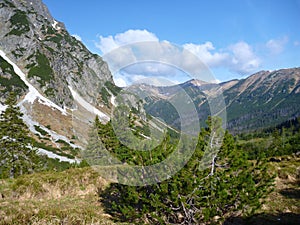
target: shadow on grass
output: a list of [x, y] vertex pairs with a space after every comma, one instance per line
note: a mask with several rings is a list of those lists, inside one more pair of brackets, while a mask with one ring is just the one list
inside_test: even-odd
[[282, 190], [281, 189], [280, 194], [288, 198], [300, 199], [300, 190], [295, 189], [291, 188], [289, 188], [287, 189]]
[[116, 222], [120, 221], [122, 222], [126, 222], [126, 218], [118, 208], [117, 205], [119, 204], [123, 204], [120, 200], [120, 195], [116, 187], [119, 184], [114, 184], [112, 183], [111, 185], [104, 190], [98, 189], [98, 196], [100, 197], [99, 201], [99, 203], [100, 201], [104, 208], [104, 212], [111, 215], [112, 216], [112, 220]]
[[290, 213], [280, 213], [282, 214], [277, 214], [273, 215], [269, 214], [263, 214], [255, 215], [249, 218], [244, 219], [239, 217], [233, 217], [226, 220], [223, 225], [299, 225], [300, 223], [300, 214]]

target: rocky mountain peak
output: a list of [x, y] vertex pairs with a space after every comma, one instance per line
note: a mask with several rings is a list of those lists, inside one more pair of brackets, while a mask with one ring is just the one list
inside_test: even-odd
[[78, 137], [79, 145], [86, 141], [89, 126], [97, 114], [103, 122], [108, 121], [112, 105], [112, 101], [118, 90], [114, 83], [107, 64], [100, 56], [92, 53], [79, 41], [68, 33], [63, 23], [59, 22], [52, 17], [48, 9], [41, 0], [0, 0], [0, 102], [2, 107], [9, 92], [13, 91], [17, 94], [25, 122], [33, 133], [39, 133], [36, 127], [40, 127], [47, 130], [46, 126], [52, 127], [48, 134], [53, 133], [53, 143], [58, 138], [57, 134], [63, 135], [63, 140], [70, 140], [72, 136]]
[[13, 4], [19, 9], [24, 10], [22, 11], [27, 11], [28, 9], [33, 11], [44, 17], [46, 19], [51, 23], [52, 23], [54, 19], [50, 13], [46, 5], [40, 0], [12, 0]]
[[112, 76], [107, 65], [100, 56], [91, 53], [84, 45], [69, 34], [62, 23], [58, 22], [52, 17], [47, 8], [40, 0], [15, 0], [11, 1], [7, 0], [1, 0], [0, 17], [0, 48], [16, 63], [21, 67], [30, 83], [46, 96], [60, 106], [74, 107], [72, 94], [68, 86], [70, 86], [79, 93], [89, 102], [96, 104], [101, 104], [98, 101], [104, 98], [100, 93], [106, 82], [113, 83]]

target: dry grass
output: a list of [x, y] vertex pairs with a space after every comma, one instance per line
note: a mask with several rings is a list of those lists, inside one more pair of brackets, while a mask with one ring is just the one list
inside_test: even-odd
[[105, 214], [99, 202], [98, 191], [103, 189], [108, 183], [102, 178], [96, 172], [90, 168], [83, 168], [81, 169], [72, 169], [59, 173], [50, 172], [23, 176], [13, 180], [9, 179], [0, 181], [0, 224], [62, 224], [66, 225], [77, 224], [114, 224], [109, 215]]
[[270, 169], [277, 172], [277, 176], [275, 180], [275, 190], [268, 197], [265, 204], [263, 205], [262, 210], [265, 213], [270, 213], [274, 214], [279, 213], [291, 213], [300, 214], [300, 200], [299, 202], [300, 196], [300, 159], [295, 157], [288, 156], [282, 158], [280, 162], [274, 162], [270, 163]]
[[[58, 224], [62, 225], [85, 224], [115, 224], [110, 216], [106, 214], [99, 200], [99, 191], [103, 190], [109, 183], [98, 174], [93, 168], [77, 168], [59, 172], [46, 172], [23, 176], [13, 179], [0, 180], [0, 225], [9, 224]], [[300, 206], [299, 195], [300, 189], [299, 185], [300, 171], [300, 159], [293, 157], [287, 157], [278, 162], [274, 162], [270, 163], [270, 170], [276, 170], [278, 175], [275, 181], [276, 182], [275, 191], [270, 194], [258, 215], [252, 219], [254, 222], [248, 224], [277, 224], [279, 217], [283, 223], [278, 224], [285, 224], [284, 219], [290, 224], [298, 224], [293, 222], [300, 213]], [[235, 222], [231, 224], [240, 224]]]

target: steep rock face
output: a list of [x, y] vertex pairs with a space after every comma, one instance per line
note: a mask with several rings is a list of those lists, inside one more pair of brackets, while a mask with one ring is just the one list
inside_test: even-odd
[[46, 6], [39, 0], [0, 0], [0, 49], [6, 53], [27, 75], [27, 80], [49, 99], [61, 106], [74, 107], [74, 101], [68, 86], [70, 86], [89, 102], [98, 105], [103, 98], [101, 90], [105, 87], [105, 83], [113, 83], [112, 76], [107, 65], [100, 56], [90, 53], [81, 42], [77, 40], [68, 33], [63, 24], [53, 19]]
[[19, 99], [18, 104], [23, 114], [23, 119], [38, 142], [55, 147], [59, 146], [58, 142], [62, 141], [75, 148], [84, 146], [88, 139], [89, 128], [97, 114], [102, 122], [108, 121], [114, 99], [120, 89], [115, 86], [107, 64], [97, 55], [92, 53], [79, 41], [70, 35], [63, 24], [55, 20], [41, 0], [0, 0], [0, 111], [5, 109], [4, 103], [9, 92], [14, 91]]

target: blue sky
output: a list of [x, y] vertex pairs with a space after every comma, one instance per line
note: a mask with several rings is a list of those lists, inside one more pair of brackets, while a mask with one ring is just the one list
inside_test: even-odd
[[[137, 41], [156, 41], [160, 43], [166, 41], [180, 46], [198, 56], [212, 71], [216, 80], [223, 81], [235, 78], [241, 78], [261, 70], [270, 70], [300, 66], [300, 0], [228, 0], [224, 1], [176, 0], [154, 0], [150, 1], [138, 0], [119, 1], [113, 0], [92, 0], [82, 1], [60, 0], [43, 0], [56, 20], [64, 22], [70, 34], [76, 35], [93, 52], [103, 55], [120, 46]], [[149, 71], [144, 72], [139, 70], [138, 74], [128, 73], [122, 78], [120, 74], [116, 74], [117, 83], [127, 82], [127, 84], [134, 81], [138, 77], [145, 77], [149, 76]], [[181, 82], [188, 78], [181, 76], [174, 78], [174, 82]]]

